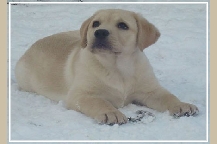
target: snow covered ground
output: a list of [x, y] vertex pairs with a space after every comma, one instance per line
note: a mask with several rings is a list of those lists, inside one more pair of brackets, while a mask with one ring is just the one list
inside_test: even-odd
[[[206, 140], [207, 129], [206, 128], [206, 68], [206, 4], [149, 4], [127, 4], [123, 5], [115, 4], [103, 4], [99, 5], [93, 4], [85, 4], [80, 5], [76, 4], [54, 5], [32, 5], [11, 5], [11, 94], [10, 98], [11, 104], [10, 110], [11, 112], [11, 140], [108, 140], [181, 140]], [[118, 125], [111, 126], [105, 125], [100, 125], [90, 118], [80, 113], [70, 110], [65, 109], [62, 101], [56, 103], [40, 95], [26, 92], [18, 90], [18, 88], [14, 74], [15, 65], [18, 60], [31, 45], [37, 40], [43, 37], [59, 32], [79, 29], [82, 22], [99, 9], [104, 9], [107, 8], [119, 8], [134, 11], [140, 13], [156, 26], [161, 31], [161, 36], [158, 42], [144, 51], [149, 59], [161, 84], [182, 100], [197, 105], [200, 111], [199, 115], [195, 117], [184, 117], [176, 119], [170, 116], [168, 112], [162, 113], [143, 107], [131, 104], [125, 107], [120, 109], [126, 116], [135, 116], [135, 112], [140, 109], [152, 112], [156, 118], [152, 121], [149, 119], [143, 119], [143, 121], [138, 123], [129, 123], [120, 126]]]

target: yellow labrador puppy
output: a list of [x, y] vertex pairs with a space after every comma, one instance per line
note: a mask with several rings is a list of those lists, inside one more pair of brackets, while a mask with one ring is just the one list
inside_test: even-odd
[[63, 100], [68, 108], [75, 110], [95, 119], [100, 123], [111, 124], [122, 124], [127, 122], [126, 116], [117, 109], [131, 103], [138, 103], [158, 111], [163, 112], [169, 110], [170, 114], [178, 116], [189, 115], [193, 115], [198, 112], [198, 108], [191, 104], [181, 102], [178, 98], [159, 85], [155, 76], [147, 58], [143, 52], [143, 50], [158, 40], [160, 33], [156, 27], [141, 16], [133, 12], [116, 9], [110, 9], [106, 10], [101, 10], [97, 12], [83, 23], [79, 31], [74, 31], [64, 32], [52, 35], [39, 40], [30, 47], [17, 63], [15, 72], [17, 81], [19, 85], [24, 91], [35, 92], [56, 101]]

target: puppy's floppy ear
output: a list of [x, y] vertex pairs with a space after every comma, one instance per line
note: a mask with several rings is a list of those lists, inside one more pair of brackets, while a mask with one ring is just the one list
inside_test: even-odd
[[153, 44], [157, 41], [160, 36], [160, 32], [159, 31], [153, 24], [149, 23], [146, 19], [141, 16], [137, 14], [135, 14], [135, 18], [137, 23], [138, 30], [137, 37], [137, 45], [140, 49], [142, 51], [149, 46]]
[[87, 33], [88, 27], [94, 16], [93, 16], [89, 18], [85, 21], [83, 23], [81, 26], [80, 30], [81, 42], [81, 47], [84, 48], [87, 46]]

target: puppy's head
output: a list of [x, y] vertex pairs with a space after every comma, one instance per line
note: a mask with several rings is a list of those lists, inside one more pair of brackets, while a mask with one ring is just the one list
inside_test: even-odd
[[81, 41], [81, 45], [83, 48], [87, 47], [93, 52], [97, 53], [98, 52], [103, 52], [116, 54], [125, 53], [130, 53], [134, 52], [138, 47], [142, 52], [144, 48], [149, 46], [157, 41], [160, 35], [159, 31], [157, 29], [154, 25], [150, 23], [144, 18], [136, 13], [124, 10], [114, 9], [109, 9], [107, 10], [101, 10], [97, 12], [83, 23], [80, 29]]

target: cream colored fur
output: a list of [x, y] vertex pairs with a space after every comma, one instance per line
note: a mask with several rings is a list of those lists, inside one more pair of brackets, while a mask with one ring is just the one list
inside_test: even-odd
[[[147, 58], [143, 52], [143, 49], [156, 42], [160, 35], [156, 27], [141, 16], [133, 12], [122, 10], [110, 10], [102, 10], [97, 12], [82, 24], [80, 31], [72, 31], [59, 33], [43, 38], [32, 45], [20, 59], [17, 64], [15, 72], [17, 81], [19, 85], [23, 90], [37, 93], [55, 101], [64, 100], [68, 109], [72, 109], [80, 112], [95, 119], [100, 123], [112, 124], [116, 123], [121, 124], [128, 122], [126, 116], [117, 109], [130, 103], [135, 102], [156, 110], [162, 112], [169, 110], [170, 114], [181, 116], [188, 112], [191, 116], [198, 111], [197, 107], [193, 105], [181, 102], [178, 98], [159, 85]], [[112, 48], [108, 50], [95, 48], [91, 47], [95, 40], [94, 32], [99, 29], [105, 29], [109, 31], [108, 41]], [[124, 30], [117, 27], [120, 22], [126, 23], [130, 29]], [[99, 21], [100, 24], [97, 28], [92, 26], [94, 21]]]

